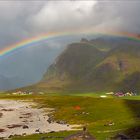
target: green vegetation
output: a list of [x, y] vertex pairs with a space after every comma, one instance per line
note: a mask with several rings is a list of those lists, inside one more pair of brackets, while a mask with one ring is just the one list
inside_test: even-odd
[[[63, 92], [67, 91], [71, 92], [76, 91], [83, 92], [104, 92], [104, 91], [108, 92], [113, 91], [133, 92], [140, 93], [140, 55], [139, 56], [140, 49], [139, 44], [136, 42], [131, 40], [117, 41], [105, 40], [101, 38], [96, 39], [88, 41], [88, 40], [84, 41], [86, 40], [76, 43], [69, 44], [67, 48], [57, 59], [57, 61], [50, 66], [43, 78], [40, 82], [34, 85], [20, 89], [21, 90], [26, 91], [31, 90], [29, 91], [56, 92]], [[106, 51], [101, 50], [105, 49]]]
[[[27, 136], [19, 137], [12, 138], [12, 140], [39, 140], [43, 137], [46, 137], [51, 136], [56, 137], [60, 136], [61, 137], [65, 137], [73, 133], [76, 133], [72, 131], [63, 131], [65, 132], [61, 131], [63, 132], [52, 133], [44, 134], [36, 134]], [[61, 140], [64, 138], [53, 138], [53, 140]], [[52, 140], [52, 138], [46, 138], [46, 140]]]
[[[107, 98], [101, 98], [96, 94], [91, 93], [87, 93], [87, 97], [86, 95], [82, 93], [83, 94], [69, 94], [69, 96], [64, 94], [55, 94], [35, 95], [17, 96], [6, 95], [8, 96], [0, 95], [1, 100], [2, 99], [14, 99], [18, 100], [23, 99], [31, 99], [35, 102], [36, 102], [38, 106], [36, 107], [43, 108], [50, 107], [55, 108], [54, 119], [57, 120], [64, 120], [71, 124], [80, 124], [87, 125], [88, 128], [91, 133], [92, 134], [98, 139], [103, 140], [112, 136], [120, 132], [122, 132], [130, 128], [135, 126], [140, 125], [140, 120], [138, 119], [138, 115], [140, 115], [139, 106], [140, 108], [140, 100], [139, 102], [140, 97], [139, 96], [131, 97], [115, 98], [111, 97]], [[20, 140], [24, 139], [37, 140], [43, 136], [51, 135], [55, 136], [66, 136], [75, 132], [58, 132], [60, 133], [40, 134], [34, 134], [34, 135], [17, 138], [13, 138], [13, 140]], [[113, 121], [114, 125], [110, 126], [109, 127], [108, 123]], [[76, 110], [74, 106], [80, 106], [80, 110]], [[124, 99], [123, 98], [128, 98], [126, 99], [128, 100]], [[99, 95], [103, 95], [103, 92], [102, 94]]]

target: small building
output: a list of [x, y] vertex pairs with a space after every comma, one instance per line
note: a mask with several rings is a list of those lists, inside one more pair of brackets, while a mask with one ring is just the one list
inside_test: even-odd
[[124, 97], [126, 95], [122, 92], [118, 92], [114, 94], [115, 96], [120, 97]]
[[106, 98], [108, 96], [104, 95], [99, 96], [102, 98]]
[[125, 96], [133, 96], [133, 93], [131, 93], [127, 92], [126, 94], [125, 92]]
[[105, 94], [109, 95], [113, 95], [115, 93], [113, 92], [109, 92]]

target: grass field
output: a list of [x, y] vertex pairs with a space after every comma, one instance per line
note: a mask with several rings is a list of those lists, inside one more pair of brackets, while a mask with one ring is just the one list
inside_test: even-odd
[[[93, 135], [98, 139], [100, 140], [104, 140], [120, 132], [123, 132], [130, 128], [135, 126], [140, 125], [140, 118], [139, 120], [140, 112], [140, 96], [131, 97], [115, 98], [111, 97], [111, 96], [107, 98], [99, 98], [99, 94], [97, 94], [87, 93], [86, 96], [83, 94], [77, 93], [79, 94], [51, 94], [37, 95], [13, 96], [9, 95], [5, 96], [2, 93], [0, 96], [1, 99], [14, 99], [18, 100], [23, 99], [31, 99], [39, 105], [36, 107], [43, 108], [50, 107], [55, 108], [54, 119], [57, 120], [62, 120], [66, 121], [71, 124], [81, 124], [86, 125], [88, 129], [91, 133]], [[51, 135], [55, 136], [66, 136], [75, 132], [68, 132], [64, 132], [45, 134], [36, 134], [29, 136], [19, 137], [11, 139], [14, 140], [27, 140], [25, 139], [34, 140], [38, 140], [43, 136]], [[115, 124], [111, 126], [105, 125], [112, 121]], [[75, 109], [75, 105], [80, 107], [80, 109]], [[103, 93], [100, 94], [101, 95], [103, 95]]]

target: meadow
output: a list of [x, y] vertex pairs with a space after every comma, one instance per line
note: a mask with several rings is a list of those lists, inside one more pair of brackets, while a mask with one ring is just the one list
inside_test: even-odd
[[[53, 93], [55, 94], [33, 95], [6, 95], [2, 94], [0, 95], [0, 99], [4, 99], [25, 100], [29, 100], [31, 99], [32, 101], [37, 103], [37, 107], [40, 108], [49, 108], [47, 107], [55, 108], [55, 112], [53, 114], [53, 119], [57, 121], [61, 120], [65, 121], [70, 124], [81, 124], [87, 126], [88, 129], [91, 134], [96, 137], [97, 140], [104, 140], [113, 136], [121, 132], [122, 133], [127, 133], [127, 132], [130, 128], [135, 127], [140, 125], [140, 96], [129, 97], [125, 97], [119, 98], [110, 96], [107, 98], [100, 98], [100, 95], [103, 95], [104, 93], [97, 94], [89, 93], [85, 94], [81, 93], [73, 94], [67, 94]], [[46, 136], [60, 136], [64, 137], [69, 135], [75, 133], [75, 131], [65, 131], [63, 132], [54, 133], [42, 134], [34, 134], [29, 136], [15, 137], [11, 139], [14, 140], [23, 140], [27, 139], [32, 140], [39, 140], [41, 137]], [[57, 140], [59, 138], [53, 138], [53, 140]], [[109, 125], [110, 123], [114, 125]]]

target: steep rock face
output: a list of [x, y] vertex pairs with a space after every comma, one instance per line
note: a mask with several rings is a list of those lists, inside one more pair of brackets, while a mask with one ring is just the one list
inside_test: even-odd
[[[67, 48], [57, 59], [55, 63], [50, 66], [46, 75], [49, 77], [51, 76], [50, 74], [52, 71], [54, 78], [59, 77], [60, 79], [64, 79], [69, 77], [71, 79], [81, 79], [85, 74], [89, 72], [89, 70], [95, 66], [98, 63], [102, 60], [105, 54], [105, 53], [97, 49], [93, 46], [91, 44], [83, 43], [72, 43], [74, 44], [70, 44]], [[54, 74], [53, 72], [54, 70]]]

